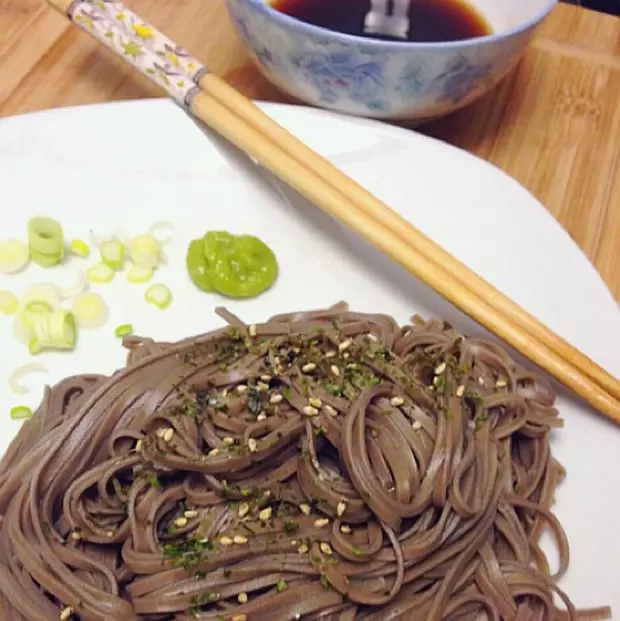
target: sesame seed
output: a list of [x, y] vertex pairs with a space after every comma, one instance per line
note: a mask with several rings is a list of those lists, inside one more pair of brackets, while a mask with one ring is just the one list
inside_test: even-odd
[[271, 518], [272, 514], [272, 509], [271, 507], [267, 507], [259, 512], [259, 519], [262, 521], [267, 521]]
[[184, 512], [184, 517], [188, 519], [192, 519], [197, 517], [199, 515], [198, 511], [194, 510], [188, 510]]
[[248, 514], [250, 510], [250, 506], [249, 503], [245, 502], [239, 505], [238, 512], [239, 517], [243, 518], [244, 517]]
[[343, 355], [344, 360], [345, 359], [348, 359], [350, 356], [351, 355], [347, 352], [346, 351]]
[[481, 385], [484, 385], [484, 379], [481, 375], [478, 379], [478, 383]]
[[465, 389], [464, 385], [459, 385], [456, 391], [456, 396], [458, 397], [462, 397], [464, 393]]
[[228, 395], [228, 389], [224, 389], [223, 391], [222, 389], [221, 396], [222, 398], [226, 398]]
[[302, 410], [305, 415], [308, 416], [314, 416], [318, 415], [319, 411], [315, 407], [308, 405], [309, 406], [304, 406]]
[[265, 392], [269, 390], [269, 385], [263, 382], [257, 382], [256, 387], [256, 389], [260, 392]]
[[242, 535], [235, 535], [233, 539], [234, 543], [240, 545], [246, 544], [248, 541], [247, 537], [246, 537]]
[[268, 382], [271, 380], [271, 376], [267, 374], [263, 374], [265, 375], [261, 375], [260, 378], [263, 382]]
[[271, 404], [275, 405], [281, 403], [283, 399], [283, 395], [279, 394], [275, 394], [270, 397], [270, 404]]
[[159, 427], [156, 431], [155, 433], [156, 437], [160, 438], [164, 438], [163, 437], [166, 431], [166, 428], [164, 427]]
[[346, 350], [351, 346], [352, 342], [350, 339], [344, 341], [339, 344], [338, 348], [340, 352], [344, 352]]
[[229, 546], [233, 544], [233, 539], [227, 536], [222, 536], [219, 540], [220, 544], [224, 546]]
[[506, 387], [507, 385], [507, 384], [506, 380], [500, 378], [500, 379], [497, 380], [495, 386], [498, 388]]
[[206, 454], [210, 457], [214, 457], [218, 456], [220, 452], [219, 448], [213, 448]]
[[337, 410], [330, 405], [325, 405], [323, 409], [324, 409], [327, 414], [332, 417], [337, 416], [338, 412]]
[[309, 516], [311, 512], [311, 508], [309, 504], [303, 503], [299, 505], [300, 512], [301, 511], [304, 515]]
[[248, 597], [247, 593], [243, 592], [241, 593], [239, 593], [238, 598], [239, 603], [243, 604], [247, 603], [248, 599]]
[[249, 334], [251, 337], [255, 337], [257, 334], [257, 328], [256, 324], [251, 324], [249, 327]]
[[422, 427], [422, 423], [419, 421], [414, 421], [412, 425], [413, 430], [417, 431], [421, 429]]
[[267, 419], [267, 413], [265, 412], [261, 412], [257, 417], [257, 421], [260, 422], [261, 422]]
[[248, 386], [244, 384], [241, 384], [237, 386], [236, 391], [240, 394], [247, 392], [248, 388]]
[[108, 531], [106, 534], [107, 537], [112, 538], [114, 537], [115, 533], [112, 531]]
[[80, 531], [76, 530], [75, 530], [71, 533], [71, 537], [74, 541], [78, 541], [82, 540], [82, 535]]
[[73, 608], [71, 606], [67, 606], [61, 611], [60, 616], [60, 621], [66, 621], [71, 618], [74, 612]]
[[324, 554], [329, 555], [333, 554], [333, 551], [329, 543], [325, 542], [321, 542], [320, 545], [320, 549]]
[[340, 370], [338, 366], [336, 365], [331, 365], [330, 369], [332, 374], [336, 377], [339, 377], [340, 375]]
[[332, 358], [336, 356], [336, 352], [332, 350], [331, 350], [327, 352], [326, 351], [325, 358]]
[[313, 407], [317, 408], [321, 408], [322, 406], [322, 402], [320, 398], [313, 397], [309, 399], [309, 404]]
[[222, 440], [225, 445], [230, 446], [234, 445], [235, 442], [234, 438], [230, 437], [224, 437], [223, 440]]
[[476, 425], [475, 421], [471, 420], [469, 421], [468, 422], [468, 427], [473, 430], [475, 429]]
[[330, 521], [328, 518], [320, 518], [316, 520], [315, 519], [314, 526], [318, 528], [322, 528], [328, 525]]
[[447, 366], [448, 365], [444, 362], [442, 362], [436, 367], [434, 372], [436, 376], [437, 375], [441, 375], [446, 370]]
[[316, 364], [311, 362], [307, 363], [302, 366], [302, 371], [305, 373], [309, 373], [315, 370], [316, 368]]
[[169, 427], [165, 432], [163, 436], [163, 439], [165, 443], [170, 443], [175, 433], [173, 428]]
[[238, 615], [234, 615], [231, 619], [231, 621], [247, 621], [247, 615], [245, 614], [236, 614]]
[[337, 515], [338, 517], [342, 517], [345, 512], [347, 507], [346, 502], [343, 500], [338, 503], [337, 508]]
[[135, 449], [136, 452], [141, 452], [143, 448], [143, 441], [140, 439], [139, 439], [136, 444]]
[[185, 517], [180, 517], [174, 520], [174, 525], [181, 528], [184, 527], [188, 524], [188, 519]]
[[340, 530], [343, 534], [348, 534], [352, 532], [352, 530], [350, 526], [346, 524], [342, 524], [344, 525], [341, 525]]
[[305, 544], [301, 544], [298, 548], [297, 552], [301, 555], [305, 554], [309, 551], [309, 547]]
[[257, 442], [254, 438], [250, 438], [247, 443], [248, 448], [250, 452], [256, 452], [258, 447]]
[[405, 400], [401, 397], [395, 396], [390, 399], [390, 402], [392, 406], [398, 407], [403, 405]]

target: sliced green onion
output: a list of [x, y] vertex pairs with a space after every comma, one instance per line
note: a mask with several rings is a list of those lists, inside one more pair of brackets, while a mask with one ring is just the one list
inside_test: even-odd
[[150, 234], [145, 234], [134, 238], [130, 241], [129, 250], [129, 255], [135, 266], [155, 270], [158, 266], [161, 259], [161, 251], [160, 244], [156, 238]]
[[11, 292], [7, 290], [0, 290], [0, 312], [7, 315], [11, 315], [17, 312], [19, 308], [19, 302], [17, 297]]
[[173, 228], [173, 224], [168, 221], [158, 221], [151, 226], [149, 230], [149, 234], [157, 239], [159, 243], [164, 245], [169, 243], [171, 239], [171, 235], [168, 235], [163, 238], [156, 236], [159, 231], [171, 230]]
[[22, 420], [29, 419], [33, 416], [33, 412], [29, 407], [25, 406], [15, 406], [10, 411], [10, 415], [11, 419], [16, 420]]
[[148, 288], [145, 294], [145, 300], [163, 310], [167, 308], [171, 304], [173, 297], [171, 292], [167, 286], [162, 284], [155, 284]]
[[46, 324], [46, 320], [41, 317], [43, 314], [48, 313], [60, 308], [60, 300], [55, 286], [48, 283], [40, 283], [32, 286], [27, 290], [20, 301], [20, 308], [15, 318], [13, 326], [13, 334], [16, 340], [21, 344], [28, 345], [35, 335], [35, 331], [43, 332], [45, 341], [49, 338], [45, 335]]
[[70, 312], [62, 310], [55, 310], [48, 313], [41, 313], [37, 315], [32, 315], [35, 319], [32, 326], [34, 335], [28, 345], [30, 353], [34, 355], [46, 350], [70, 350], [75, 348], [77, 337], [77, 331], [74, 317]]
[[66, 287], [55, 287], [58, 294], [62, 299], [67, 299], [72, 298], [81, 293], [87, 288], [87, 282], [85, 274], [82, 270], [78, 270], [76, 278], [74, 283]]
[[62, 304], [56, 286], [51, 283], [38, 283], [28, 288], [20, 300], [21, 307], [25, 309], [30, 302], [45, 302], [53, 308], [58, 308]]
[[129, 335], [133, 334], [134, 330], [133, 326], [130, 324], [125, 324], [118, 326], [115, 330], [115, 337], [122, 338]]
[[72, 255], [77, 256], [83, 258], [87, 258], [90, 254], [90, 247], [87, 242], [80, 239], [72, 239], [69, 245], [69, 251]]
[[60, 263], [64, 257], [64, 238], [61, 225], [56, 220], [46, 217], [34, 217], [28, 223], [28, 244], [30, 252], [30, 256], [34, 262], [43, 267], [51, 267]]
[[17, 394], [26, 394], [29, 392], [28, 388], [20, 383], [21, 379], [30, 374], [39, 372], [41, 373], [49, 371], [44, 365], [37, 363], [30, 363], [21, 366], [11, 374], [8, 380], [9, 385], [12, 391]]
[[28, 263], [30, 259], [29, 251], [27, 245], [16, 239], [10, 239], [0, 244], [0, 273], [9, 274], [13, 274], [22, 270]]
[[52, 312], [53, 308], [48, 302], [40, 300], [35, 301], [27, 302], [25, 309], [25, 313], [41, 313]]
[[100, 250], [101, 257], [103, 262], [114, 270], [117, 271], [123, 269], [125, 258], [125, 248], [122, 242], [118, 240], [107, 240], [101, 245]]
[[73, 303], [72, 310], [74, 316], [81, 328], [92, 330], [102, 327], [108, 321], [109, 315], [109, 310], [103, 299], [99, 294], [92, 292], [86, 292], [77, 296]]
[[143, 284], [151, 280], [155, 272], [153, 269], [135, 266], [133, 266], [127, 273], [126, 277], [128, 282], [135, 284]]
[[28, 344], [28, 348], [31, 355], [37, 355], [43, 351], [45, 349], [43, 344], [37, 339], [31, 339], [29, 343]]
[[20, 344], [24, 345], [28, 345], [28, 344], [32, 338], [33, 332], [31, 327], [29, 323], [27, 322], [23, 313], [18, 313], [15, 317], [13, 325], [13, 336]]
[[102, 284], [111, 282], [114, 278], [115, 272], [108, 264], [102, 262], [90, 268], [86, 271], [86, 275], [87, 279], [91, 282], [98, 283]]

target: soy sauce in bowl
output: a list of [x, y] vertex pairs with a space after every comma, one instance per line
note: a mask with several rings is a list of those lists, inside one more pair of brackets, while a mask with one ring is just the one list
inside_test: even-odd
[[[412, 0], [409, 11], [410, 29], [406, 40], [413, 42], [436, 42], [457, 41], [489, 35], [492, 30], [486, 19], [472, 6], [463, 0]], [[275, 9], [294, 18], [306, 23], [340, 33], [376, 39], [402, 41], [393, 37], [366, 33], [364, 28], [365, 18], [371, 7], [370, 0], [270, 0], [269, 4]]]

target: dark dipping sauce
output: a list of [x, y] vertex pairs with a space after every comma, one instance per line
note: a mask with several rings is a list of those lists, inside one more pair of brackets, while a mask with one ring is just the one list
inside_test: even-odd
[[[486, 19], [472, 6], [461, 0], [412, 0], [409, 11], [410, 29], [406, 40], [393, 37], [366, 33], [364, 29], [365, 18], [371, 7], [370, 0], [270, 0], [269, 4], [276, 10], [306, 23], [336, 32], [368, 38], [396, 41], [423, 42], [440, 42], [464, 40], [488, 35], [493, 32]], [[388, 6], [388, 14], [391, 14], [391, 6]]]

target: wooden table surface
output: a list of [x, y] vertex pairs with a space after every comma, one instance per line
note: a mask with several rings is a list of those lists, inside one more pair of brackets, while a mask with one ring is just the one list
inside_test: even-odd
[[[530, 189], [555, 216], [595, 264], [616, 297], [620, 299], [620, 61], [620, 19], [569, 5], [559, 5], [544, 25], [520, 66], [491, 94], [464, 111], [424, 127], [422, 131], [462, 147], [498, 165]], [[50, 9], [40, 0], [0, 0], [0, 117], [55, 107], [125, 99], [160, 96], [156, 88]], [[130, 7], [194, 53], [212, 69], [250, 97], [284, 102], [288, 99], [261, 78], [249, 60], [228, 19], [223, 0], [127, 0]]]

